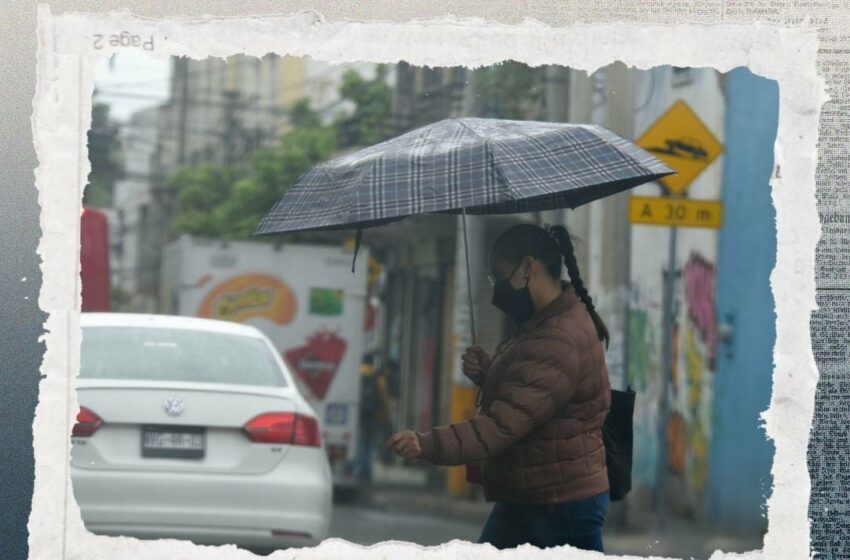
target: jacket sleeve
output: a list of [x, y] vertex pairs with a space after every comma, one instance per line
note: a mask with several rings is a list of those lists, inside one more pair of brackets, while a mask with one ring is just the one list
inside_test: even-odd
[[575, 395], [575, 380], [578, 369], [578, 355], [564, 332], [546, 328], [533, 338], [519, 342], [515, 354], [516, 358], [508, 367], [505, 377], [498, 386], [494, 399], [488, 410], [468, 420], [443, 427], [437, 427], [419, 435], [421, 453], [420, 458], [441, 465], [457, 465], [479, 461], [498, 454], [545, 422]]

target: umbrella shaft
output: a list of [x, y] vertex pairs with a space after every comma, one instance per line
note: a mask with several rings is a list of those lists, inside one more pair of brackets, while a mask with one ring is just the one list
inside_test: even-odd
[[466, 209], [463, 207], [462, 217], [465, 257], [467, 272], [468, 305], [472, 340], [472, 345], [475, 345], [477, 341], [474, 316], [472, 287], [471, 276], [471, 269], [469, 253], [468, 239], [466, 219]]

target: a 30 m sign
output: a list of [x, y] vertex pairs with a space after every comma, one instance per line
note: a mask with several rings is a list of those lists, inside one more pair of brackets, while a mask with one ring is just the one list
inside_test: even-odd
[[723, 207], [721, 201], [711, 200], [696, 200], [666, 197], [646, 197], [632, 196], [630, 202], [630, 222], [635, 223], [674, 226], [719, 228], [722, 224]]

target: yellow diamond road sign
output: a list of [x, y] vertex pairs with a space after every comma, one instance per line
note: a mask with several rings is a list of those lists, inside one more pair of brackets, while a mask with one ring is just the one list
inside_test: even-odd
[[683, 195], [690, 184], [723, 150], [723, 146], [689, 106], [682, 101], [677, 101], [669, 110], [660, 117], [654, 123], [635, 143], [677, 171], [677, 174], [667, 176], [659, 180], [672, 195]]

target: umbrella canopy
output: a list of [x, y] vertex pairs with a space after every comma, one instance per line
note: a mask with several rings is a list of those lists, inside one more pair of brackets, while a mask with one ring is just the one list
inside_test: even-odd
[[[357, 229], [352, 273], [363, 229], [386, 224], [413, 215], [440, 213], [464, 214], [463, 229], [467, 268], [470, 263], [465, 214], [506, 214], [576, 207], [676, 172], [631, 142], [600, 126], [541, 122], [452, 117], [412, 131], [395, 138], [315, 166], [302, 175], [263, 219], [254, 235], [316, 230]], [[468, 272], [467, 281], [472, 339], [476, 341], [471, 280]]]
[[542, 122], [452, 117], [412, 131], [395, 138], [315, 166], [302, 175], [263, 219], [254, 235], [313, 230], [359, 229], [382, 225], [408, 216], [432, 213], [506, 214], [576, 207], [673, 173], [673, 169], [631, 142], [600, 126]]

